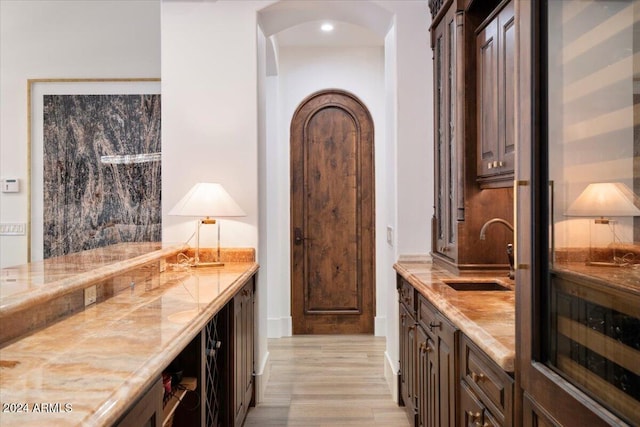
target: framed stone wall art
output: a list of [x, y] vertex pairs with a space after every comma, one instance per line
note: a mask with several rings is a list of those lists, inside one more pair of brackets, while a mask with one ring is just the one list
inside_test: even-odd
[[161, 104], [159, 79], [35, 79], [28, 82], [29, 172], [29, 260], [34, 261], [123, 242], [161, 241]]

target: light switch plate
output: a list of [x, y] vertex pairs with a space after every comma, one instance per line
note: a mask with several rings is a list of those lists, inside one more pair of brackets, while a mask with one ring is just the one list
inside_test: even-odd
[[19, 180], [16, 178], [6, 178], [2, 179], [2, 192], [5, 193], [15, 193], [19, 192]]

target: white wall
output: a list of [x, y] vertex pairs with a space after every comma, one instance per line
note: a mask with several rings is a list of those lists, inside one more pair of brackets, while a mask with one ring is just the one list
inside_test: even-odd
[[397, 118], [397, 165], [397, 254], [429, 254], [431, 247], [431, 219], [433, 215], [434, 198], [433, 191], [434, 163], [433, 152], [433, 101], [432, 52], [429, 42], [429, 34], [430, 16], [426, 2], [402, 2], [402, 7], [391, 1], [384, 4], [396, 8], [395, 35]]
[[[0, 178], [15, 177], [21, 180], [21, 193], [0, 193], [0, 222], [5, 223], [28, 223], [28, 189], [27, 80], [38, 78], [123, 78], [160, 77], [160, 1], [137, 0], [127, 1], [41, 1], [1, 0], [0, 8]], [[0, 236], [0, 266], [5, 267], [27, 263], [28, 240], [26, 236]]]
[[380, 1], [379, 4], [394, 12], [394, 23], [385, 40], [385, 112], [387, 119], [386, 154], [388, 161], [395, 166], [387, 170], [385, 178], [387, 206], [383, 208], [388, 222], [381, 226], [391, 225], [394, 230], [394, 240], [391, 245], [383, 245], [377, 254], [380, 272], [387, 290], [387, 299], [383, 301], [386, 318], [386, 332], [387, 342], [385, 372], [393, 397], [397, 397], [397, 378], [399, 354], [398, 319], [398, 298], [395, 290], [396, 275], [392, 267], [400, 255], [427, 255], [430, 251], [431, 234], [430, 221], [433, 214], [433, 122], [432, 53], [429, 43], [430, 16], [426, 2], [396, 1]]
[[[163, 107], [162, 115], [163, 165], [162, 177], [163, 199], [163, 242], [185, 242], [193, 231], [193, 219], [166, 216], [166, 212], [197, 182], [220, 182], [248, 215], [244, 218], [220, 220], [222, 230], [221, 247], [257, 247], [258, 208], [257, 153], [258, 131], [256, 10], [267, 2], [261, 1], [241, 1], [197, 2], [163, 1], [162, 6], [162, 85]], [[203, 246], [214, 246], [213, 241], [204, 236]]]

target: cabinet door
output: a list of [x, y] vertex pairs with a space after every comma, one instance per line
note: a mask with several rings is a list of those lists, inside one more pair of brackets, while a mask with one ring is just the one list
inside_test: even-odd
[[438, 426], [456, 426], [456, 386], [458, 377], [456, 367], [456, 329], [439, 313], [437, 313], [438, 324], [437, 343], [438, 389], [439, 393]]
[[242, 333], [243, 321], [243, 312], [242, 308], [243, 302], [243, 296], [240, 294], [233, 299], [233, 350], [234, 354], [233, 361], [233, 367], [234, 419], [234, 425], [241, 426], [246, 410], [244, 399], [244, 385], [243, 376], [244, 363], [243, 359], [244, 347], [244, 338]]
[[254, 318], [253, 311], [253, 281], [250, 281], [234, 298], [233, 316], [234, 364], [233, 374], [234, 382], [234, 402], [235, 426], [242, 426], [249, 407], [252, 403], [253, 397], [253, 322]]
[[433, 391], [429, 387], [428, 404], [430, 409], [428, 417], [432, 420], [427, 425], [445, 426], [454, 426], [456, 422], [456, 403], [457, 365], [456, 361], [457, 345], [457, 329], [421, 294], [418, 298], [418, 322], [420, 326], [433, 341], [433, 360], [429, 367], [433, 370], [429, 372], [429, 381], [433, 381]]
[[457, 196], [458, 186], [457, 177], [458, 157], [457, 152], [459, 143], [456, 130], [457, 103], [456, 77], [457, 73], [456, 62], [456, 53], [457, 45], [455, 11], [453, 6], [434, 30], [434, 85], [436, 93], [435, 106], [435, 196], [435, 251], [455, 260], [457, 259]]
[[424, 427], [437, 427], [436, 420], [438, 391], [437, 386], [437, 361], [434, 340], [426, 332], [423, 328], [417, 327], [417, 347], [418, 355], [417, 359], [418, 365], [418, 384], [417, 393], [419, 426]]
[[513, 174], [515, 158], [515, 40], [515, 22], [513, 2], [509, 2], [501, 11], [498, 16], [500, 49], [498, 66], [499, 72], [498, 80], [499, 110], [498, 161], [498, 170], [501, 175]]
[[242, 327], [243, 333], [243, 355], [242, 359], [243, 369], [242, 368], [243, 399], [247, 408], [253, 404], [254, 388], [254, 310], [253, 281], [245, 287], [242, 292], [243, 302], [242, 313], [243, 321]]
[[400, 397], [406, 408], [407, 414], [411, 420], [415, 420], [417, 411], [416, 396], [416, 323], [414, 318], [407, 310], [404, 305], [400, 304]]
[[498, 35], [498, 21], [494, 18], [476, 37], [477, 69], [478, 131], [478, 177], [493, 175], [497, 170], [493, 166], [498, 160], [499, 153], [498, 146], [498, 80], [499, 76], [498, 67], [499, 58]]
[[[478, 145], [477, 174], [479, 178], [495, 177], [487, 181], [494, 183], [496, 179], [508, 181], [514, 172], [515, 134], [515, 24], [513, 2], [509, 2], [500, 11], [478, 34], [476, 40], [477, 64], [478, 116]], [[506, 185], [512, 185], [509, 181]]]

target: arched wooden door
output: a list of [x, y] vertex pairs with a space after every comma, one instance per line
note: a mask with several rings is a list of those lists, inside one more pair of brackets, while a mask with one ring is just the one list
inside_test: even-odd
[[374, 153], [373, 123], [367, 108], [354, 96], [341, 90], [328, 90], [315, 93], [302, 102], [294, 114], [291, 125], [291, 220], [292, 318], [294, 334], [340, 334], [373, 333], [375, 306]]

